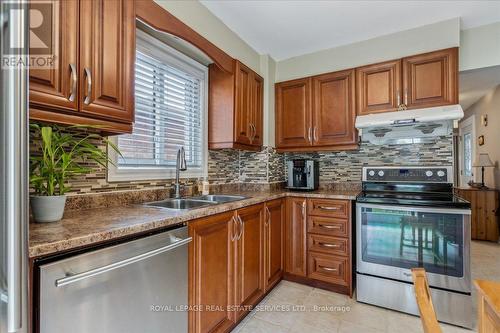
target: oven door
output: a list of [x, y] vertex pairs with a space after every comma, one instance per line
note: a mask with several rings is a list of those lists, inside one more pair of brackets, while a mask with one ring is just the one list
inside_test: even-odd
[[425, 267], [430, 286], [451, 290], [469, 293], [471, 289], [470, 272], [470, 210], [442, 208], [410, 207], [406, 206], [357, 203], [357, 273], [389, 278], [402, 281], [412, 282], [411, 268], [418, 267]]

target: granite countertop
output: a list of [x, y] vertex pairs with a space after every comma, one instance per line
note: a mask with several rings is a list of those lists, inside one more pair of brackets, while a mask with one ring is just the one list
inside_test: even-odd
[[303, 192], [278, 191], [274, 192], [249, 192], [229, 193], [233, 195], [237, 194], [249, 197], [243, 200], [185, 211], [177, 211], [140, 205], [131, 205], [116, 207], [67, 211], [64, 217], [60, 222], [50, 223], [30, 223], [29, 232], [29, 258], [35, 258], [50, 255], [99, 243], [171, 226], [192, 220], [264, 202], [270, 200], [290, 196], [354, 200], [359, 191], [325, 191]]

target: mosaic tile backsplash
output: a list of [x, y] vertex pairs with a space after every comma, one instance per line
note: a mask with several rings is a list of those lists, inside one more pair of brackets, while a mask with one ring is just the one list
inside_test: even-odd
[[361, 143], [359, 150], [353, 151], [310, 153], [305, 154], [293, 153], [285, 153], [285, 160], [301, 158], [311, 158], [319, 161], [320, 165], [320, 183], [355, 182], [361, 181], [363, 166], [424, 165], [452, 165], [453, 161], [453, 137], [450, 135], [429, 139], [424, 143], [403, 145], [399, 144], [381, 145], [376, 145], [365, 142]]
[[[247, 152], [228, 149], [209, 151], [208, 162], [208, 181], [215, 187], [227, 184], [247, 184], [253, 186], [265, 185], [272, 188], [278, 186], [286, 180], [286, 160], [298, 158], [312, 158], [320, 161], [320, 182], [323, 187], [331, 183], [360, 182], [362, 166], [371, 165], [439, 165], [446, 164], [451, 165], [453, 161], [452, 136], [444, 136], [435, 138], [425, 143], [408, 145], [375, 145], [367, 143], [362, 143], [359, 150], [353, 151], [310, 153], [277, 153], [275, 149], [270, 147], [265, 147], [259, 152]], [[153, 181], [108, 182], [106, 178], [107, 171], [97, 165], [89, 164], [94, 172], [74, 178], [70, 181], [71, 189], [70, 194], [76, 194], [136, 190], [172, 189], [173, 179]], [[187, 195], [197, 192], [200, 179], [183, 179], [183, 193]], [[38, 149], [36, 145], [36, 135], [31, 140], [31, 153], [36, 154]], [[101, 149], [106, 150], [104, 142], [95, 142]], [[85, 135], [83, 131], [76, 135]]]

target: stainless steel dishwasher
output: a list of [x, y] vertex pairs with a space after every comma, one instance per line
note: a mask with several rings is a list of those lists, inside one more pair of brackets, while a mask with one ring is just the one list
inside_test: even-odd
[[188, 244], [191, 240], [186, 226], [173, 230], [86, 253], [40, 266], [40, 284], [39, 317], [40, 333], [122, 333], [127, 332], [134, 333], [187, 332], [188, 328], [187, 310], [183, 307], [188, 304]]

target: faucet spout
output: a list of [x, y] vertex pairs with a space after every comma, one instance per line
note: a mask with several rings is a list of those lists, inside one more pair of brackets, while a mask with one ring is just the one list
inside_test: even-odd
[[174, 187], [175, 185], [175, 198], [180, 198], [180, 171], [184, 171], [187, 170], [187, 165], [185, 157], [185, 152], [184, 147], [181, 146], [178, 151], [177, 153], [176, 170], [176, 177]]

